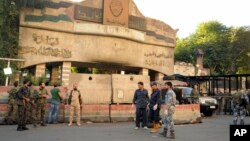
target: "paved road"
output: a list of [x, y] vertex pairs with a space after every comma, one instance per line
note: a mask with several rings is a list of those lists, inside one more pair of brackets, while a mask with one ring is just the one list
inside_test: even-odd
[[[110, 124], [106, 123], [101, 123], [97, 124], [84, 124], [80, 127], [72, 126], [74, 127], [69, 127], [65, 124], [49, 125], [46, 127], [39, 127], [34, 129], [31, 125], [28, 126], [31, 130], [20, 132], [15, 131], [16, 126], [0, 126], [0, 137], [1, 141], [158, 141], [171, 140], [160, 137], [156, 134], [150, 134], [149, 131], [144, 129], [136, 130], [133, 129], [134, 126], [133, 123], [114, 123]], [[215, 116], [210, 118], [204, 118], [203, 123], [199, 124], [188, 125], [180, 125], [176, 126], [176, 141], [229, 141], [229, 125], [231, 122], [232, 116]], [[246, 118], [246, 123], [250, 124], [250, 117]]]

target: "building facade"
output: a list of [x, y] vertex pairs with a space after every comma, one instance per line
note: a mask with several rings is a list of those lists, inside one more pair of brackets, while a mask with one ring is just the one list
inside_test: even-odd
[[68, 0], [51, 0], [36, 4], [32, 7], [23, 9], [20, 16], [20, 39], [19, 44], [20, 48], [19, 53], [20, 58], [25, 59], [22, 70], [34, 74], [37, 78], [45, 74], [52, 82], [61, 81], [63, 85], [68, 86], [72, 67], [81, 68], [93, 68], [102, 69], [102, 74], [120, 74], [121, 72], [127, 74], [133, 74], [150, 75], [152, 79], [158, 80], [163, 78], [164, 75], [170, 75], [174, 74], [174, 50], [176, 43], [176, 34], [177, 30], [172, 29], [170, 26], [158, 20], [145, 17], [138, 9], [133, 0], [86, 0], [80, 3], [73, 3]]

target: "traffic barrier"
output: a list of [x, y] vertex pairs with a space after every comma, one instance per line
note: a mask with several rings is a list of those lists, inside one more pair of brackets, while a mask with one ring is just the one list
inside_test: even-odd
[[135, 113], [135, 108], [132, 107], [130, 103], [130, 105], [126, 104], [127, 105], [112, 104], [114, 105], [109, 105], [111, 106], [110, 110], [110, 114], [111, 122], [117, 122], [130, 121], [134, 121]]
[[[198, 104], [188, 104], [184, 105], [176, 105], [176, 107], [175, 112], [173, 117], [174, 119], [175, 124], [189, 124], [198, 123], [202, 122], [202, 118], [200, 112], [200, 105]], [[164, 113], [165, 105], [162, 105], [161, 115], [165, 114]]]
[[[81, 120], [84, 122], [110, 122], [109, 109], [109, 105], [107, 104], [105, 105], [82, 105], [81, 114]], [[64, 122], [69, 122], [69, 105], [65, 105], [64, 112]], [[75, 117], [74, 120], [75, 122]]]
[[[134, 121], [135, 115], [135, 108], [130, 105], [132, 104], [89, 104], [83, 103], [82, 108], [81, 118], [83, 122], [89, 121], [94, 122], [115, 122], [130, 121]], [[174, 120], [176, 124], [181, 124], [198, 123], [202, 122], [202, 120], [200, 112], [200, 105], [198, 104], [189, 104], [187, 105], [176, 105], [176, 108], [174, 116]], [[7, 101], [8, 95], [7, 90], [8, 90], [12, 87], [0, 87], [0, 97], [1, 101], [0, 106], [0, 124], [2, 124], [7, 111]], [[59, 122], [68, 122], [69, 110], [67, 105], [61, 104], [60, 107], [59, 118]], [[60, 87], [61, 90], [65, 97], [65, 95], [66, 91], [64, 87]], [[47, 121], [47, 117], [49, 108], [49, 102], [47, 105], [46, 118]], [[162, 105], [161, 114], [163, 114], [164, 110], [164, 105]], [[52, 87], [45, 88], [49, 91]]]

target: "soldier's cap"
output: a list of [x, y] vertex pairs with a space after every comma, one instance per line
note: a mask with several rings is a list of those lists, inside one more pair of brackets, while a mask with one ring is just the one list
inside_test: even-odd
[[157, 83], [156, 82], [152, 82], [151, 81], [150, 86], [152, 86], [156, 85], [157, 87]]

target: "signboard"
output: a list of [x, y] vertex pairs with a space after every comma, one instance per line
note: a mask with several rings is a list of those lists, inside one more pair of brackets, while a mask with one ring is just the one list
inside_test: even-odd
[[4, 68], [3, 71], [4, 69], [4, 74], [7, 75], [11, 75], [12, 73], [12, 69], [10, 68]]

